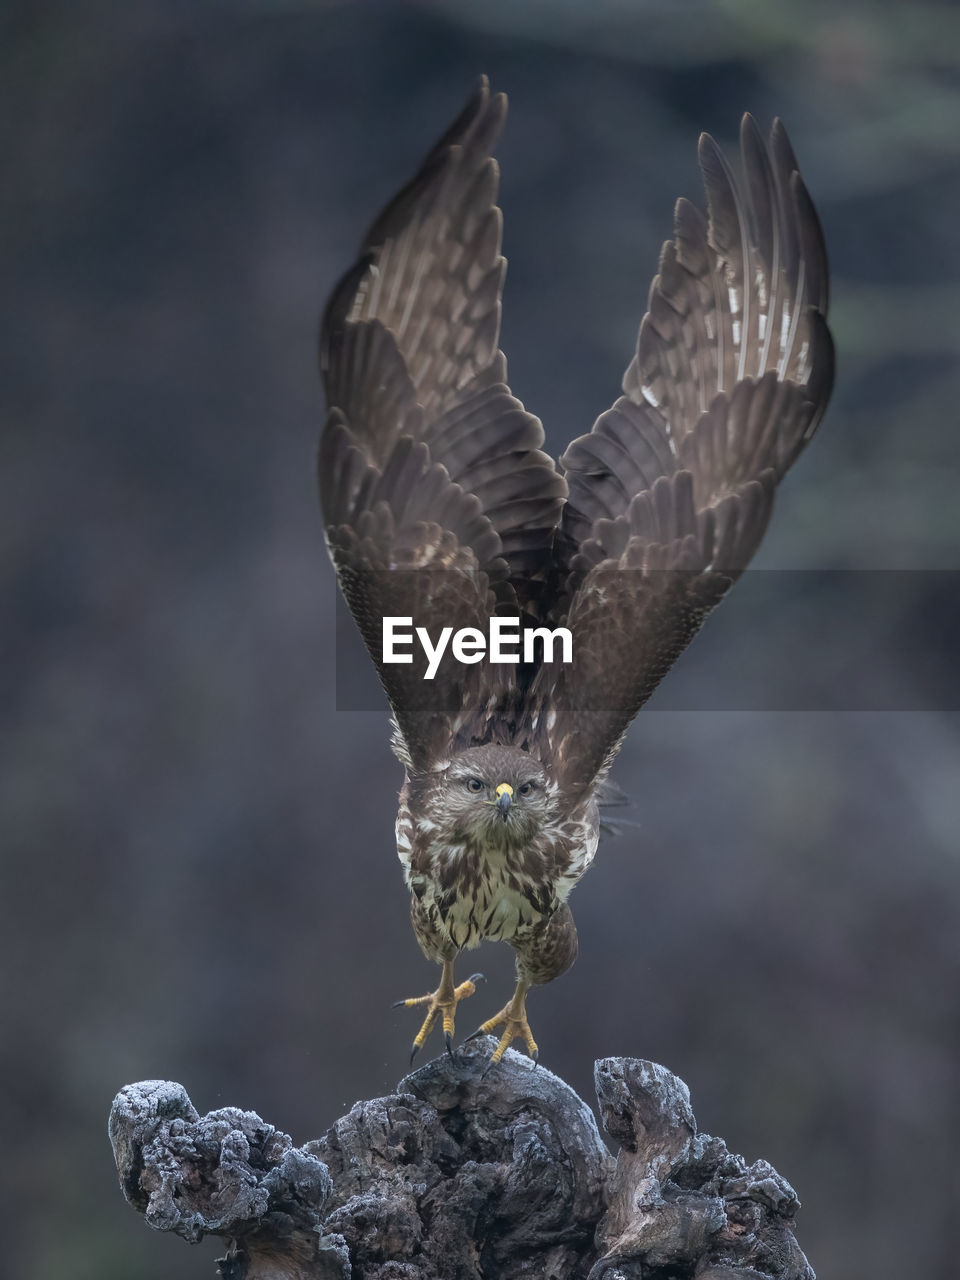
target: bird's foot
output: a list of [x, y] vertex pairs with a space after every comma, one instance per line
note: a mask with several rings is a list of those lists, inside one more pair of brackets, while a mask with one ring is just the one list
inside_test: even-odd
[[448, 975], [446, 968], [440, 986], [434, 992], [421, 996], [395, 1002], [393, 1008], [427, 1006], [427, 1012], [420, 1029], [413, 1042], [410, 1058], [411, 1064], [426, 1041], [437, 1021], [441, 1019], [445, 1046], [448, 1053], [452, 1058], [456, 1008], [460, 1001], [474, 994], [477, 983], [484, 980], [484, 975], [477, 973], [454, 988], [452, 978], [452, 972]]
[[506, 1050], [515, 1039], [523, 1039], [529, 1054], [536, 1067], [539, 1057], [539, 1050], [530, 1028], [526, 1013], [525, 1004], [526, 990], [518, 987], [514, 997], [501, 1011], [485, 1022], [468, 1039], [472, 1040], [482, 1035], [492, 1034], [502, 1025], [504, 1029], [499, 1039], [498, 1045], [491, 1056], [490, 1065], [498, 1064]]

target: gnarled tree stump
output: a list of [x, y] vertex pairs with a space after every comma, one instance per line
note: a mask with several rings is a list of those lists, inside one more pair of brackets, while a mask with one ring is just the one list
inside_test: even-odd
[[811, 1280], [814, 1275], [794, 1237], [797, 1194], [765, 1160], [749, 1165], [718, 1139], [697, 1132], [686, 1084], [657, 1064], [613, 1057], [596, 1062], [595, 1079], [603, 1127], [620, 1148], [616, 1159], [606, 1150], [590, 1108], [560, 1079], [510, 1050], [500, 1065], [487, 1071], [492, 1042], [480, 1039], [427, 1064], [401, 1081], [395, 1094], [354, 1105], [324, 1136], [301, 1147], [253, 1113], [225, 1107], [200, 1118], [181, 1085], [155, 1081], [126, 1086], [114, 1100], [109, 1130], [124, 1194], [154, 1228], [174, 1231], [192, 1242], [211, 1232], [230, 1241], [219, 1272], [227, 1280], [623, 1280]]

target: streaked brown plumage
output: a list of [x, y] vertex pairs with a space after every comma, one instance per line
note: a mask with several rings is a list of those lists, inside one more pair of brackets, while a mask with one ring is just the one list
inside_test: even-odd
[[[423, 1002], [428, 1012], [415, 1049], [441, 1014], [449, 1048], [456, 1002], [473, 991], [472, 981], [453, 988], [453, 958], [486, 937], [506, 940], [518, 954], [515, 998], [483, 1027], [505, 1026], [496, 1058], [518, 1034], [537, 1053], [524, 1013], [527, 988], [560, 975], [576, 958], [576, 931], [565, 899], [596, 853], [603, 782], [629, 722], [755, 552], [770, 517], [775, 486], [814, 432], [829, 398], [833, 373], [826, 257], [820, 227], [780, 122], [765, 143], [749, 115], [742, 120], [740, 179], [707, 134], [699, 142], [709, 216], [681, 198], [676, 207], [674, 238], [665, 244], [621, 397], [555, 463], [543, 451], [542, 425], [510, 393], [498, 340], [504, 270], [494, 148], [507, 107], [483, 82], [469, 104], [366, 235], [360, 259], [337, 286], [325, 312], [319, 349], [329, 409], [318, 464], [329, 553], [394, 711], [395, 751], [406, 769], [397, 823], [398, 849], [410, 889], [413, 926], [423, 952], [444, 965], [440, 988]], [[462, 666], [448, 653], [432, 683], [424, 682], [425, 659], [394, 666], [381, 661], [382, 616], [408, 616], [435, 636], [441, 627], [485, 627], [494, 612], [572, 630], [574, 659], [568, 664]]]

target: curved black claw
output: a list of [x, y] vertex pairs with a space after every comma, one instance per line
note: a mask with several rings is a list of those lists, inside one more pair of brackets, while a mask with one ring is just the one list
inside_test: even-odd
[[420, 1049], [421, 1045], [413, 1044], [409, 1060], [409, 1064], [412, 1065]]
[[539, 1049], [530, 1055], [532, 1059], [533, 1063], [532, 1070], [534, 1070], [538, 1067], [539, 1063]]
[[402, 999], [394, 1002], [391, 1007], [395, 1009], [406, 1006], [406, 1000]]
[[451, 1059], [454, 1057], [453, 1048], [453, 1038], [450, 1032], [446, 1031], [444, 1033], [444, 1041], [447, 1053]]
[[484, 1032], [482, 1028], [478, 1028], [478, 1029], [466, 1037], [464, 1043], [468, 1043], [487, 1033]]
[[469, 981], [475, 984], [479, 982], [485, 982], [486, 980], [485, 975], [481, 973], [476, 973], [471, 975]]

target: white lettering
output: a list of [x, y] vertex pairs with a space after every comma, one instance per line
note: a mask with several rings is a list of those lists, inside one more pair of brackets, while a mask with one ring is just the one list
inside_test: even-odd
[[406, 645], [412, 643], [412, 633], [398, 634], [396, 629], [400, 626], [412, 626], [412, 617], [392, 616], [384, 616], [382, 624], [382, 645], [383, 661], [387, 663], [408, 664], [413, 662], [412, 654], [402, 654], [396, 652], [396, 645], [401, 644]]
[[543, 643], [543, 662], [551, 664], [554, 660], [554, 642], [559, 638], [561, 642], [561, 661], [569, 664], [572, 660], [572, 634], [568, 628], [559, 627], [552, 631], [545, 627], [530, 629], [524, 632], [524, 663], [533, 663], [537, 660], [535, 652], [534, 643], [537, 638], [541, 639]]
[[[530, 628], [521, 632], [520, 617], [492, 617], [488, 620], [489, 636], [476, 627], [467, 627], [454, 631], [451, 626], [443, 627], [435, 645], [426, 628], [418, 625], [412, 632], [412, 617], [384, 616], [382, 623], [382, 648], [383, 662], [409, 664], [414, 660], [411, 653], [402, 651], [413, 645], [414, 634], [427, 660], [424, 680], [434, 680], [449, 645], [453, 656], [459, 663], [471, 665], [481, 662], [487, 654], [491, 663], [519, 663], [522, 640], [522, 660], [529, 664], [553, 662], [556, 643], [560, 642], [561, 662], [572, 662], [572, 632], [566, 628]], [[537, 652], [537, 640], [541, 645], [539, 658]]]
[[[495, 617], [490, 618], [490, 661], [496, 663], [516, 663], [520, 661], [519, 648], [519, 631], [520, 621], [519, 617]], [[504, 645], [514, 645], [514, 651], [505, 651]]]
[[482, 661], [486, 650], [487, 641], [482, 631], [476, 628], [467, 628], [459, 630], [454, 637], [452, 650], [455, 658], [462, 663], [469, 664], [474, 664]]
[[437, 645], [433, 646], [426, 628], [416, 627], [416, 633], [428, 659], [428, 665], [424, 678], [430, 681], [434, 678], [450, 637], [453, 633], [453, 628], [448, 626], [442, 629]]

